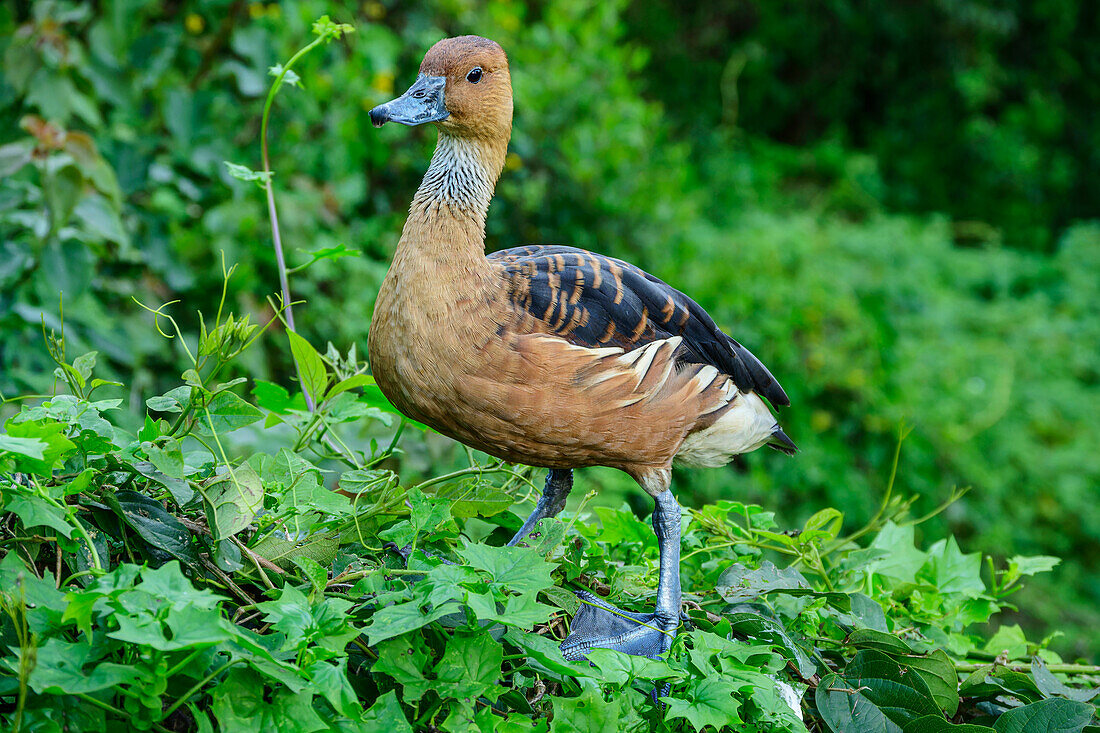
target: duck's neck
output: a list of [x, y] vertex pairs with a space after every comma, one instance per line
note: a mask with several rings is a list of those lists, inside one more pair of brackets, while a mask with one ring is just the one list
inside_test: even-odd
[[410, 213], [401, 238], [401, 248], [435, 260], [455, 263], [484, 260], [485, 220], [497, 180], [503, 168], [508, 141], [455, 136], [441, 130], [437, 146], [428, 169], [410, 207]]

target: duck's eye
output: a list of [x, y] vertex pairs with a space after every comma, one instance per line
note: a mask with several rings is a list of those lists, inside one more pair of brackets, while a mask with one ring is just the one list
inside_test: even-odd
[[474, 84], [478, 83], [481, 80], [483, 73], [482, 69], [480, 67], [476, 67], [469, 71], [466, 77], [467, 81]]

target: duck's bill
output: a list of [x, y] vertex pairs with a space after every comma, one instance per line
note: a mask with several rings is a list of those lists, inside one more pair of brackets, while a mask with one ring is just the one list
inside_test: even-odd
[[369, 113], [372, 124], [376, 127], [380, 127], [387, 122], [394, 122], [405, 125], [414, 126], [445, 119], [450, 115], [445, 106], [444, 93], [447, 77], [421, 74], [409, 90], [399, 97], [391, 101], [373, 108]]

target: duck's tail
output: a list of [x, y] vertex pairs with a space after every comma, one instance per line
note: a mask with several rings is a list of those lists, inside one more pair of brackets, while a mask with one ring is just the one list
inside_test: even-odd
[[765, 445], [787, 455], [791, 456], [798, 452], [798, 446], [793, 442], [777, 424], [773, 430], [771, 436]]

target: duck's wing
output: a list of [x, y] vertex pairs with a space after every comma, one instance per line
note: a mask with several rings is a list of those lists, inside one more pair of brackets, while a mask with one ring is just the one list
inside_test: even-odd
[[681, 362], [708, 364], [731, 377], [740, 391], [757, 393], [776, 406], [790, 405], [789, 398], [772, 374], [751, 352], [721, 330], [699, 304], [661, 280], [624, 261], [566, 246], [526, 246], [503, 250], [488, 256], [503, 267], [508, 296], [517, 312], [537, 322], [541, 332], [556, 335], [575, 345], [591, 348], [619, 347], [629, 352], [653, 342], [678, 336], [683, 339], [676, 359]]

